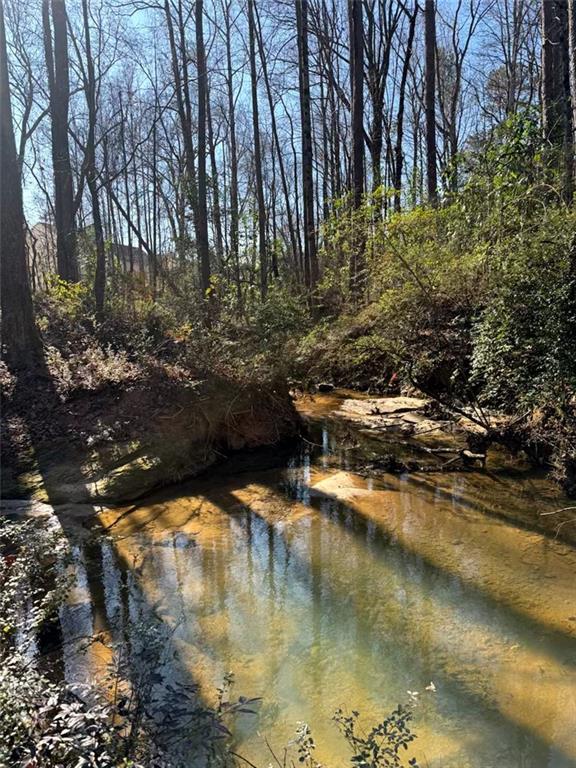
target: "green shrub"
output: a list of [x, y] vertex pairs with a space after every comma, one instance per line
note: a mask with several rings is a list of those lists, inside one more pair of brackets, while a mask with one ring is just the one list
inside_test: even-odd
[[576, 215], [553, 210], [542, 222], [538, 231], [517, 237], [505, 245], [510, 249], [507, 258], [503, 258], [488, 299], [475, 324], [473, 334], [472, 378], [481, 385], [483, 397], [487, 402], [511, 409], [519, 402], [534, 406], [547, 401], [562, 401], [565, 391], [576, 391], [576, 356], [569, 354], [575, 309], [572, 303], [575, 294], [570, 255], [576, 231]]
[[[561, 179], [551, 173], [537, 117], [529, 111], [515, 116], [463, 157], [459, 171], [465, 178], [464, 188], [437, 209], [422, 207], [381, 218], [382, 192], [366, 195], [362, 209], [352, 215], [344, 198], [324, 228], [323, 256], [327, 269], [319, 289], [321, 305], [333, 308], [336, 317], [313, 330], [303, 341], [297, 361], [308, 366], [315, 378], [331, 375], [338, 384], [382, 383], [390, 369], [402, 369], [405, 377], [431, 394], [454, 397], [462, 402], [479, 399], [496, 407], [514, 411], [519, 405], [567, 402], [576, 388], [576, 357], [570, 351], [576, 332], [576, 211], [562, 203]], [[364, 228], [361, 240], [365, 245], [368, 308], [359, 312], [348, 286], [348, 269], [355, 229]]]

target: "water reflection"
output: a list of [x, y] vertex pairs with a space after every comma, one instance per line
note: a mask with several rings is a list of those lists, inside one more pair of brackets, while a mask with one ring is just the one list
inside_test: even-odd
[[[227, 670], [235, 672], [238, 693], [264, 697], [258, 716], [244, 715], [235, 724], [236, 749], [260, 766], [271, 762], [262, 734], [280, 749], [292, 736], [297, 721], [308, 721], [319, 745], [318, 758], [329, 765], [342, 764], [346, 752], [329, 718], [336, 707], [359, 708], [368, 721], [389, 711], [411, 691], [420, 691], [416, 713], [417, 755], [424, 765], [446, 768], [540, 767], [565, 768], [576, 766], [576, 607], [574, 599], [575, 553], [570, 547], [486, 513], [503, 504], [509, 510], [527, 503], [517, 485], [473, 475], [363, 477], [350, 471], [362, 449], [338, 436], [326, 422], [281, 468], [201, 481], [181, 489], [181, 496], [161, 497], [120, 519], [117, 511], [103, 516], [114, 537], [100, 543], [98, 575], [88, 578], [82, 552], [76, 557], [79, 580], [77, 606], [65, 620], [71, 631], [91, 632], [91, 623], [105, 625], [111, 637], [127, 637], [137, 658], [139, 625], [145, 612], [155, 611], [169, 628], [175, 653], [165, 663], [166, 676], [196, 681], [209, 699]], [[433, 680], [435, 692], [425, 690]]]

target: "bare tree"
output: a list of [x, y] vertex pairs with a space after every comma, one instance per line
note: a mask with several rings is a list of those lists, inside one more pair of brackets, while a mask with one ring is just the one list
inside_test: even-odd
[[568, 57], [569, 75], [569, 80], [572, 111], [572, 134], [571, 138], [572, 160], [572, 193], [576, 185], [576, 86], [576, 0], [568, 0], [568, 41], [569, 53]]
[[546, 138], [552, 143], [559, 144], [563, 143], [565, 132], [565, 100], [566, 96], [564, 79], [565, 65], [565, 58], [568, 50], [567, 19], [567, 4], [565, 0], [542, 0], [542, 95], [543, 125]]
[[296, 0], [295, 4], [296, 12], [296, 26], [299, 56], [299, 82], [302, 142], [302, 175], [303, 197], [305, 264], [305, 273], [307, 288], [314, 289], [318, 279], [318, 267], [315, 224], [313, 174], [313, 156], [310, 93], [309, 60], [308, 45], [308, 0]]
[[266, 213], [262, 169], [262, 158], [258, 95], [258, 82], [255, 47], [256, 30], [255, 23], [254, 0], [248, 0], [249, 48], [251, 86], [254, 151], [254, 161], [258, 226], [258, 248], [260, 267], [260, 286], [262, 299], [266, 297], [268, 284], [268, 265], [266, 235]]
[[409, 17], [409, 28], [405, 51], [399, 90], [399, 97], [396, 124], [396, 141], [394, 153], [394, 188], [395, 190], [394, 201], [395, 212], [399, 212], [401, 208], [401, 198], [402, 176], [404, 157], [403, 148], [405, 104], [406, 89], [412, 55], [415, 34], [416, 22], [418, 11], [418, 4], [416, 1], [412, 12]]
[[[353, 208], [356, 212], [361, 208], [364, 190], [364, 145], [363, 54], [364, 49], [362, 0], [349, 0], [350, 22], [350, 64], [352, 96], [351, 100], [352, 108], [351, 122], [352, 138], [352, 190]], [[351, 257], [350, 274], [350, 285], [353, 295], [358, 297], [362, 291], [361, 282], [364, 263], [364, 241], [359, 228], [355, 234]]]
[[573, 149], [572, 114], [570, 92], [570, 66], [569, 47], [568, 0], [542, 0], [542, 107], [544, 135], [553, 147], [562, 147], [564, 158], [564, 192], [567, 200], [571, 200], [573, 193], [573, 168], [574, 164]]
[[82, 17], [84, 33], [85, 63], [82, 67], [83, 83], [87, 109], [88, 130], [85, 144], [84, 165], [86, 180], [91, 197], [92, 215], [96, 253], [96, 265], [94, 281], [94, 296], [97, 316], [103, 318], [106, 284], [106, 257], [104, 231], [100, 203], [98, 173], [96, 162], [96, 134], [98, 115], [97, 86], [91, 39], [90, 20], [90, 14], [88, 6], [88, 0], [82, 0]]
[[197, 247], [200, 264], [202, 294], [204, 301], [208, 301], [210, 286], [210, 262], [208, 228], [206, 165], [206, 152], [207, 148], [206, 129], [207, 76], [203, 30], [203, 0], [195, 0], [196, 53], [198, 94], [198, 179], [196, 229]]
[[54, 180], [54, 203], [57, 244], [57, 254], [58, 272], [62, 279], [75, 282], [79, 280], [79, 274], [76, 250], [76, 237], [73, 182], [68, 135], [69, 107], [70, 95], [67, 20], [66, 6], [64, 0], [43, 0], [43, 9], [44, 45], [49, 91], [52, 138], [52, 157]]
[[436, 133], [436, 9], [434, 0], [425, 0], [425, 102], [426, 124], [427, 174], [427, 186], [429, 202], [434, 206], [437, 202], [437, 178]]
[[2, 329], [7, 359], [12, 366], [19, 367], [33, 362], [39, 357], [41, 348], [40, 339], [35, 325], [25, 252], [25, 233], [20, 166], [13, 128], [3, 0], [0, 0], [0, 229], [2, 245], [0, 249]]

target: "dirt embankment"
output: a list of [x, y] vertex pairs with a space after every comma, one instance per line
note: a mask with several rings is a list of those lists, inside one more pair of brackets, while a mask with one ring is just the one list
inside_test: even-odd
[[107, 386], [97, 392], [79, 392], [63, 401], [51, 388], [49, 379], [29, 381], [5, 401], [3, 417], [2, 497], [7, 498], [32, 498], [53, 503], [78, 502], [119, 503], [137, 498], [155, 488], [193, 476], [233, 451], [273, 444], [297, 432], [298, 418], [286, 389], [278, 383], [241, 383], [216, 377], [197, 381], [174, 380], [161, 374], [152, 379]]

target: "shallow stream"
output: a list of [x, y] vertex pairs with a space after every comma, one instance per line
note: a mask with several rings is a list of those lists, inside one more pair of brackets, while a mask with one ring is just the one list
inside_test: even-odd
[[[349, 752], [331, 717], [336, 707], [360, 711], [363, 723], [372, 724], [402, 702], [414, 702], [415, 757], [429, 768], [574, 768], [576, 764], [576, 549], [536, 529], [539, 514], [563, 505], [550, 483], [501, 457], [488, 463], [488, 472], [450, 473], [372, 474], [361, 469], [363, 460], [378, 453], [378, 445], [332, 415], [335, 397], [320, 397], [303, 405], [311, 432], [298, 445], [259, 452], [143, 502], [101, 516], [110, 533], [93, 552], [76, 547], [77, 588], [62, 620], [67, 636], [103, 633], [108, 639], [128, 638], [133, 648], [138, 642], [139, 621], [152, 610], [171, 628], [171, 652], [163, 663], [162, 675], [199, 684], [208, 702], [228, 669], [234, 673], [236, 694], [262, 698], [255, 714], [241, 714], [233, 721], [234, 749], [260, 768], [274, 762], [265, 740], [280, 754], [301, 720], [308, 723], [317, 741], [316, 758], [329, 768], [344, 765]], [[86, 674], [86, 659], [70, 651], [64, 660], [67, 677], [76, 681]]]

